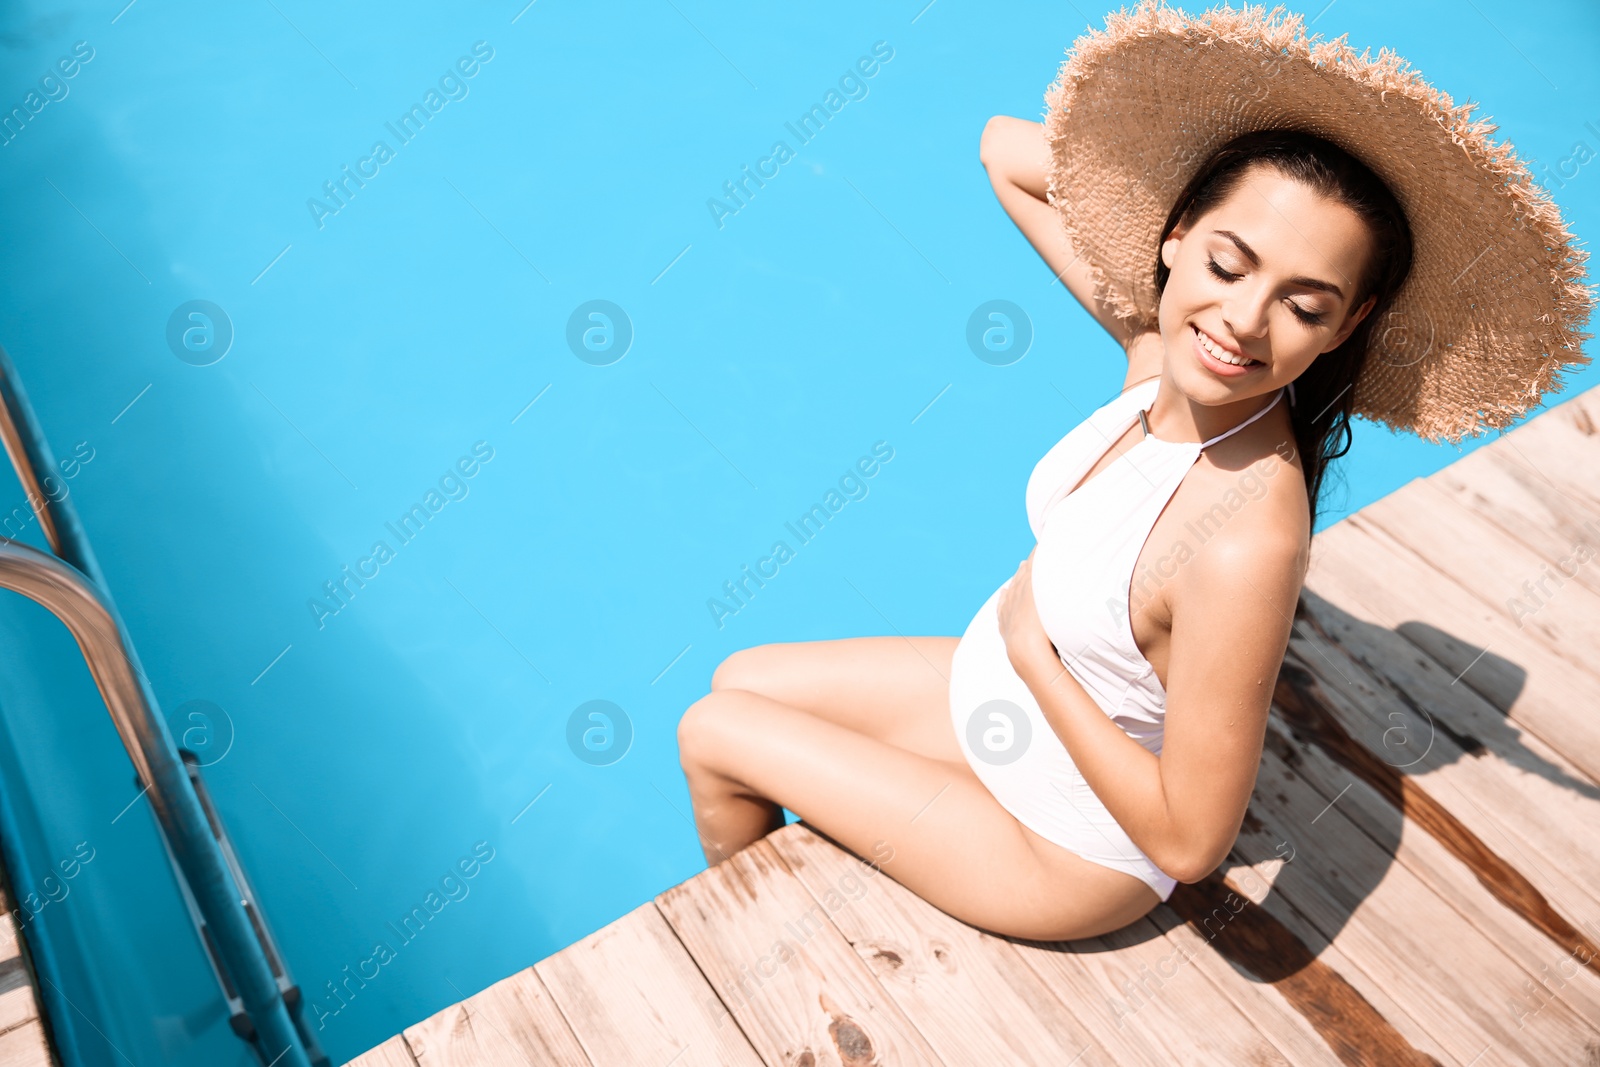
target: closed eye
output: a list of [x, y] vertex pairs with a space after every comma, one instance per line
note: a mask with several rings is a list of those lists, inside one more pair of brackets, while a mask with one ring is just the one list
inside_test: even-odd
[[[1309, 326], [1316, 326], [1323, 323], [1326, 314], [1309, 311], [1290, 300], [1290, 306], [1293, 313], [1301, 322]], [[1214, 276], [1226, 282], [1237, 281], [1243, 275], [1226, 271], [1212, 258], [1208, 258], [1207, 267]]]
[[1312, 326], [1320, 325], [1324, 320], [1324, 314], [1310, 312], [1291, 301], [1290, 306], [1296, 317], [1306, 324]]
[[1231, 273], [1221, 268], [1214, 258], [1208, 258], [1208, 268], [1212, 274], [1222, 280], [1230, 282], [1238, 280], [1242, 276], [1241, 274]]

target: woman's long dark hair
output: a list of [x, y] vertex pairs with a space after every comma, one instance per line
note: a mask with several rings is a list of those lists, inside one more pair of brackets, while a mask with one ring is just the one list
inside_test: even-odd
[[[1295, 381], [1295, 402], [1290, 408], [1293, 431], [1302, 461], [1313, 531], [1324, 474], [1331, 461], [1347, 454], [1352, 438], [1349, 421], [1354, 402], [1354, 387], [1367, 360], [1371, 332], [1410, 273], [1413, 254], [1411, 230], [1403, 208], [1386, 184], [1356, 157], [1332, 142], [1303, 130], [1271, 129], [1242, 134], [1216, 150], [1180, 192], [1162, 231], [1162, 243], [1180, 223], [1190, 224], [1227, 198], [1234, 191], [1247, 168], [1259, 162], [1353, 210], [1368, 226], [1374, 249], [1349, 307], [1359, 307], [1369, 295], [1377, 295], [1375, 306], [1341, 346], [1319, 355]], [[1154, 277], [1158, 293], [1163, 292], [1170, 272], [1160, 257], [1158, 244]]]

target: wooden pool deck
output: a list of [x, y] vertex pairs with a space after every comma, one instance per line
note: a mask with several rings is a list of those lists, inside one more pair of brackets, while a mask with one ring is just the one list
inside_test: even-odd
[[53, 1067], [53, 1061], [37, 999], [34, 979], [24, 956], [22, 943], [18, 936], [17, 913], [7, 888], [0, 886], [0, 1067]]
[[1173, 1064], [1600, 1065], [1600, 388], [1574, 397], [1431, 476], [1416, 481], [1320, 533], [1273, 707], [1258, 784], [1238, 842], [1224, 865], [1119, 933], [1048, 945], [992, 936], [948, 917], [802, 824], [791, 825], [563, 950], [418, 1023], [352, 1062], [363, 1067], [509, 1067], [513, 1065], [852, 1067], [881, 1064], [1169, 1065]]

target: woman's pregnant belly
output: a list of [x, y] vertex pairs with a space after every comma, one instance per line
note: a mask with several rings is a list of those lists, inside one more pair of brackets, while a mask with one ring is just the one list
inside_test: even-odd
[[1143, 855], [1085, 781], [1065, 747], [1049, 725], [1031, 691], [1010, 664], [996, 609], [1009, 581], [986, 600], [969, 623], [953, 654], [949, 683], [950, 709], [954, 730], [968, 764], [997, 800], [1028, 828], [1059, 845], [1089, 857], [1135, 858]]
[[983, 779], [985, 768], [1005, 767], [1026, 756], [1037, 734], [1050, 731], [1029, 689], [1011, 665], [998, 624], [997, 605], [1010, 583], [1006, 582], [987, 599], [969, 623], [953, 654], [949, 690], [953, 724], [968, 761]]

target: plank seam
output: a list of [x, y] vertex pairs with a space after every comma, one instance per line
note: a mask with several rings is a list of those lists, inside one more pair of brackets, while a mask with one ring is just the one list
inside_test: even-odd
[[723, 996], [723, 992], [718, 988], [712, 978], [701, 965], [699, 961], [672, 922], [670, 915], [659, 906], [659, 894], [650, 902], [687, 957], [701, 975], [707, 988], [712, 991], [755, 1056], [771, 1067], [785, 1067], [781, 1064], [773, 1064], [762, 1055], [760, 1048], [743, 1026]]
[[[1390, 861], [1406, 870], [1417, 882], [1419, 887], [1431, 900], [1434, 906], [1441, 905], [1458, 916], [1466, 927], [1478, 933], [1488, 947], [1488, 951], [1497, 957], [1502, 966], [1508, 966], [1518, 973], [1526, 976], [1537, 984], [1537, 977], [1527, 970], [1518, 959], [1506, 953], [1499, 943], [1481, 930], [1448, 899], [1440, 895], [1433, 885], [1414, 870], [1383, 843], [1377, 840], [1357, 821], [1347, 816], [1341, 811], [1336, 811], [1335, 815], [1353, 828], [1362, 836], [1373, 842], [1381, 852], [1389, 857]], [[1334, 944], [1337, 934], [1332, 935], [1308, 912], [1295, 906], [1294, 901], [1287, 887], [1281, 889], [1274, 884], [1272, 891], [1278, 892], [1285, 903], [1295, 910], [1329, 945]], [[1442, 1048], [1448, 1049], [1449, 1045], [1447, 1041], [1440, 1041], [1440, 1035], [1408, 1011], [1408, 1016], [1422, 1032], [1426, 1033]], [[1358, 957], [1345, 954], [1351, 965], [1361, 971], [1371, 983], [1381, 988], [1382, 984], [1370, 970], [1362, 965]], [[1327, 796], [1326, 791], [1320, 789], [1302, 774], [1299, 779], [1313, 792], [1323, 797]], [[1400, 814], [1403, 822], [1419, 829], [1426, 829], [1412, 819], [1409, 819], [1402, 810]], [[1334, 754], [1324, 752], [1337, 765], [1339, 761]], [[1352, 917], [1359, 906], [1359, 902], [1356, 908], [1352, 908], [1346, 919]], [[1468, 1007], [1463, 1003], [1459, 1005], [1465, 1013]], [[1280, 716], [1280, 721], [1288, 724], [1287, 718]], [[1544, 933], [1529, 923], [1536, 932]], [[1363, 780], [1363, 784], [1372, 789], [1371, 785]], [[1401, 1006], [1397, 997], [1396, 1006]], [[1238, 860], [1244, 863], [1242, 855]], [[1516, 911], [1508, 908], [1514, 915]], [[1354, 777], [1360, 777], [1352, 772]]]
[[[1388, 690], [1409, 707], [1413, 706], [1408, 695], [1395, 682], [1384, 675], [1358, 655], [1329, 640], [1338, 648], [1341, 655], [1371, 683], [1375, 690]], [[1594, 906], [1600, 907], [1600, 894], [1587, 884], [1580, 881], [1568, 880], [1564, 883], [1562, 879], [1551, 875], [1550, 868], [1556, 858], [1540, 853], [1547, 863], [1542, 865], [1535, 862], [1518, 848], [1517, 850], [1529, 864], [1535, 868], [1551, 882], [1562, 884], [1569, 884], [1578, 891], [1580, 895]], [[1473, 809], [1478, 812], [1485, 825], [1491, 827], [1503, 838], [1515, 847], [1517, 827], [1509, 825], [1496, 816], [1489, 813], [1473, 802]], [[1311, 665], [1311, 661], [1297, 652], [1291, 652], [1293, 659], [1305, 670], [1318, 680], [1318, 687], [1322, 688], [1322, 676]], [[1455, 745], [1459, 752], [1458, 764], [1469, 758], [1473, 758], [1473, 754], [1465, 750], [1446, 727], [1443, 731], [1450, 744]], [[1500, 853], [1489, 847], [1486, 840], [1482, 834], [1463, 825], [1463, 829], [1495, 856], [1501, 858]], [[1422, 787], [1414, 775], [1408, 774], [1403, 777], [1418, 792], [1432, 799], [1434, 794]], [[1440, 779], [1471, 803], [1471, 798], [1460, 786], [1446, 778]], [[1570, 914], [1576, 914], [1577, 910], [1572, 907], [1569, 901], [1562, 899], [1557, 902]], [[1279, 720], [1287, 724], [1289, 720], [1281, 711], [1283, 705], [1282, 701], [1275, 698], [1274, 705], [1280, 709]], [[1447, 850], [1451, 851], [1448, 842], [1439, 841]], [[1369, 746], [1361, 745], [1366, 752], [1373, 753]], [[1421, 825], [1414, 819], [1410, 819], [1413, 825]], [[1549, 899], [1543, 891], [1539, 891], [1541, 896]], [[1517, 869], [1502, 858], [1513, 870]], [[1385, 800], [1394, 808], [1393, 801]], [[1450, 811], [1442, 805], [1439, 805], [1444, 811]], [[1459, 817], [1451, 816], [1459, 823]], [[1354, 697], [1350, 697], [1351, 702], [1356, 702]], [[1425, 832], [1429, 832], [1426, 827], [1421, 827]], [[1439, 804], [1434, 798], [1432, 803]], [[1330, 758], [1336, 758], [1329, 752]], [[1325, 753], [1327, 747], [1322, 746]], [[1436, 722], [1435, 726], [1442, 725]], [[1437, 835], [1433, 835], [1437, 841]]]

